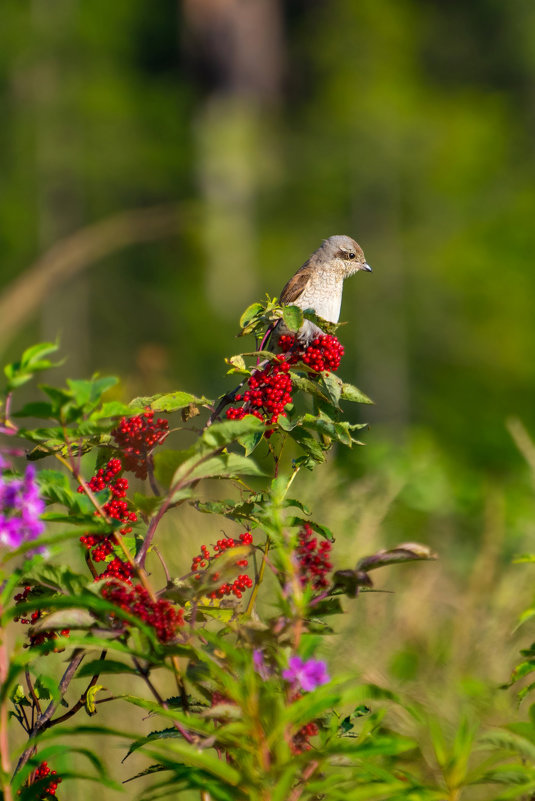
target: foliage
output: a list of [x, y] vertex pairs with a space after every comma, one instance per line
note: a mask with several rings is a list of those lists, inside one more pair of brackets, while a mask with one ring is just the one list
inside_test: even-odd
[[[260, 375], [287, 374], [291, 379], [291, 400], [274, 415], [265, 395], [262, 407], [243, 399], [241, 419], [221, 419], [226, 404], [239, 398], [238, 390], [214, 403], [184, 392], [138, 399], [128, 405], [105, 399], [116, 379], [69, 380], [64, 388], [41, 384], [44, 400], [15, 408], [18, 386], [52, 364], [47, 359], [56, 346], [38, 345], [6, 368], [2, 431], [9, 439], [11, 456], [18, 452], [12, 443], [27, 441], [32, 461], [55, 460], [61, 469], [44, 468], [37, 472], [47, 531], [38, 538], [22, 536], [17, 548], [2, 551], [1, 747], [4, 800], [51, 797], [60, 783], [76, 777], [119, 787], [95, 752], [78, 738], [118, 738], [126, 749], [126, 764], [134, 753], [145, 756], [148, 766], [131, 777], [151, 782], [141, 797], [151, 799], [199, 793], [202, 799], [258, 799], [274, 801], [332, 798], [428, 801], [458, 798], [475, 786], [506, 785], [492, 799], [520, 798], [534, 787], [532, 729], [513, 727], [477, 738], [475, 727], [463, 720], [451, 745], [423, 709], [378, 686], [360, 683], [352, 673], [331, 677], [321, 654], [323, 639], [331, 633], [330, 619], [373, 586], [369, 572], [386, 565], [433, 558], [429, 548], [410, 542], [372, 554], [331, 574], [332, 532], [309, 514], [303, 503], [290, 492], [297, 473], [320, 465], [334, 444], [352, 447], [357, 426], [344, 420], [343, 402], [370, 402], [364, 394], [328, 371], [318, 371], [302, 360], [308, 351], [297, 342], [282, 354], [267, 350], [264, 339], [261, 349], [229, 358], [229, 370], [250, 387], [258, 385]], [[244, 533], [204, 545], [185, 576], [171, 576], [157, 543], [163, 519], [185, 505], [237, 525]], [[95, 717], [103, 703], [129, 707], [151, 717], [151, 733], [77, 722], [82, 714]], [[271, 299], [249, 308], [241, 318], [243, 332], [259, 334], [276, 323], [283, 311]], [[28, 734], [10, 784], [7, 716]], [[174, 414], [173, 428], [194, 438], [186, 450], [163, 449], [169, 426], [152, 411]], [[85, 548], [86, 572], [79, 572], [64, 562], [65, 548], [76, 537]], [[55, 773], [48, 767], [66, 753], [78, 753], [90, 767]], [[15, 620], [28, 626], [26, 638], [8, 655], [5, 631]], [[145, 475], [152, 494], [136, 492], [130, 499], [125, 455], [132, 471]], [[389, 712], [398, 707], [413, 720], [412, 733], [395, 731]], [[154, 586], [152, 565], [158, 559], [166, 573], [166, 585]], [[141, 693], [124, 693], [119, 677], [136, 677]], [[432, 740], [434, 757], [428, 757], [421, 731]], [[298, 328], [302, 319], [285, 310], [285, 320]], [[165, 675], [174, 681], [174, 694], [162, 689]], [[231, 497], [221, 500], [218, 487], [228, 485]], [[200, 427], [203, 409], [211, 414]], [[491, 752], [480, 759], [475, 748]], [[63, 665], [52, 660], [60, 653]]]

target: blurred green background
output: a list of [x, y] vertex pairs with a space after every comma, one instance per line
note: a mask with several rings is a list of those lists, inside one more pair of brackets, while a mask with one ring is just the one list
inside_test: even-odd
[[346, 232], [359, 240], [375, 272], [347, 282], [343, 308], [346, 376], [374, 397], [377, 407], [365, 418], [403, 433], [414, 424], [426, 428], [462, 462], [502, 476], [517, 458], [503, 423], [511, 413], [534, 425], [535, 345], [533, 326], [535, 212], [535, 7], [532, 2], [408, 0], [164, 0], [76, 1], [19, 0], [4, 3], [0, 36], [0, 174], [0, 268], [4, 290], [52, 247], [80, 229], [130, 210], [151, 209], [163, 221], [150, 242], [139, 243], [146, 220], [130, 232], [131, 247], [116, 244], [87, 259], [73, 277], [64, 265], [57, 270], [54, 287], [34, 288], [33, 306], [2, 332], [0, 344], [12, 354], [34, 338], [60, 336], [70, 356], [69, 371], [84, 375], [97, 368], [117, 371], [150, 389], [165, 383], [215, 395], [221, 391], [222, 357], [240, 346], [233, 342], [240, 310], [266, 292], [276, 296], [287, 279], [327, 235]]
[[[340, 336], [347, 350], [340, 372], [376, 401], [358, 413], [371, 424], [364, 449], [337, 455], [338, 470], [321, 468], [318, 483], [300, 483], [318, 519], [334, 527], [351, 560], [374, 548], [409, 540], [422, 540], [440, 553], [441, 562], [388, 572], [380, 584], [396, 591], [396, 596], [367, 595], [359, 607], [358, 631], [344, 632], [344, 658], [367, 663], [370, 677], [420, 681], [447, 708], [440, 689], [461, 682], [468, 695], [491, 699], [517, 657], [510, 630], [531, 596], [529, 568], [509, 565], [516, 552], [533, 549], [535, 513], [530, 475], [505, 421], [518, 417], [530, 432], [535, 430], [535, 269], [535, 4], [530, 0], [218, 0], [91, 0], [9, 0], [3, 4], [0, 34], [0, 272], [0, 345], [7, 359], [37, 339], [61, 337], [66, 373], [79, 378], [97, 370], [121, 375], [126, 397], [178, 388], [215, 397], [230, 387], [222, 358], [243, 348], [235, 338], [240, 311], [264, 294], [277, 295], [287, 279], [327, 235], [345, 233], [357, 238], [375, 272], [346, 282]], [[530, 453], [526, 431], [512, 422], [517, 441]], [[187, 519], [182, 529], [192, 535], [198, 524]]]

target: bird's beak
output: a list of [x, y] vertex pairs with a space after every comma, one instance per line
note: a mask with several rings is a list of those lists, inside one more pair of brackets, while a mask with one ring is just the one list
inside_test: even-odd
[[372, 272], [372, 268], [371, 267], [368, 263], [364, 262], [361, 266], [360, 269], [365, 271]]

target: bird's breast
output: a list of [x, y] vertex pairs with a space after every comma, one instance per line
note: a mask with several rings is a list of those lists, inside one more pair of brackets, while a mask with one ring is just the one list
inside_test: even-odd
[[293, 303], [303, 309], [313, 309], [317, 315], [330, 322], [337, 323], [339, 319], [341, 306], [342, 294], [343, 280], [333, 280], [333, 276], [327, 276], [310, 282], [299, 298]]

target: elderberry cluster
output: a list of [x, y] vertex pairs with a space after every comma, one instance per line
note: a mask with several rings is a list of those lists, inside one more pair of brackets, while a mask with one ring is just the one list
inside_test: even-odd
[[282, 335], [279, 339], [279, 348], [288, 355], [290, 365], [301, 361], [316, 372], [328, 371], [335, 372], [338, 368], [345, 349], [334, 335], [322, 335], [314, 339], [307, 347], [303, 347], [294, 335]]
[[[29, 646], [41, 645], [46, 642], [52, 642], [60, 635], [69, 637], [70, 629], [64, 629], [60, 631], [50, 630], [43, 630], [33, 634], [28, 634]], [[13, 618], [15, 622], [19, 622], [24, 625], [35, 625], [36, 622], [43, 617], [44, 610], [33, 610], [28, 617], [24, 617], [18, 616]], [[41, 593], [35, 593], [31, 586], [27, 585], [22, 592], [15, 595], [14, 600], [16, 605], [26, 602], [32, 595], [37, 596]]]
[[43, 760], [34, 773], [34, 782], [44, 779], [50, 776], [50, 782], [42, 792], [43, 792], [42, 798], [47, 798], [55, 795], [58, 785], [62, 782], [62, 778], [58, 776], [56, 771], [49, 768], [47, 762]]
[[[111, 496], [109, 500], [101, 506], [107, 516], [124, 524], [120, 529], [120, 533], [124, 535], [132, 531], [131, 523], [138, 521], [136, 513], [128, 510], [128, 503], [125, 499], [128, 489], [128, 480], [124, 478], [116, 478], [123, 468], [121, 461], [117, 458], [113, 458], [90, 479], [88, 486], [94, 492], [99, 492], [105, 489], [109, 489]], [[96, 534], [88, 533], [79, 539], [91, 553], [92, 559], [96, 562], [105, 561], [113, 552], [113, 534]], [[79, 487], [77, 492], [84, 492], [84, 487]]]
[[286, 416], [285, 407], [291, 401], [292, 381], [288, 373], [290, 365], [285, 357], [278, 357], [274, 361], [269, 363], [261, 370], [256, 370], [248, 379], [248, 388], [243, 395], [239, 394], [235, 396], [236, 401], [243, 403], [238, 407], [230, 407], [226, 413], [228, 419], [241, 419], [247, 414], [251, 414], [264, 421], [273, 425], [277, 423], [279, 416]]
[[323, 590], [330, 584], [327, 575], [332, 568], [329, 557], [332, 546], [330, 542], [322, 539], [318, 541], [310, 524], [306, 522], [298, 533], [298, 542], [296, 550], [300, 581], [302, 586], [311, 585], [314, 590]]
[[122, 418], [118, 426], [111, 433], [118, 448], [122, 451], [124, 468], [127, 472], [133, 472], [137, 478], [145, 479], [152, 459], [152, 451], [156, 445], [161, 444], [169, 434], [169, 425], [167, 420], [160, 418], [154, 421], [154, 413], [151, 409], [147, 408], [144, 413], [128, 418]]
[[[175, 638], [178, 627], [184, 624], [182, 609], [178, 610], [174, 608], [170, 602], [164, 599], [152, 601], [147, 590], [139, 585], [131, 587], [121, 583], [109, 582], [102, 587], [101, 594], [105, 599], [143, 621], [154, 629], [157, 637], [163, 643], [167, 643]], [[123, 619], [121, 625], [125, 624]]]
[[[194, 574], [194, 579], [198, 581], [202, 578], [200, 570], [204, 570], [227, 550], [243, 545], [251, 545], [253, 540], [251, 532], [243, 532], [237, 540], [230, 537], [218, 540], [212, 548], [213, 554], [205, 544], [201, 545], [201, 553], [193, 558], [191, 569]], [[253, 585], [252, 579], [246, 574], [241, 574], [231, 583], [225, 582], [207, 594], [211, 599], [219, 599], [230, 594], [240, 599], [243, 593]], [[247, 558], [236, 559], [235, 566], [240, 567], [248, 567], [248, 562]], [[212, 582], [217, 582], [221, 576], [220, 572], [216, 571], [211, 576]]]
[[[291, 366], [301, 361], [315, 372], [336, 371], [339, 367], [344, 348], [336, 337], [331, 335], [322, 335], [316, 338], [305, 348], [294, 335], [280, 335], [277, 346], [283, 352], [261, 369], [255, 370], [247, 381], [248, 389], [242, 394], [236, 394], [235, 399], [240, 405], [231, 407], [226, 411], [227, 419], [240, 420], [247, 414], [252, 414], [267, 424], [276, 425], [280, 416], [286, 417], [285, 407], [292, 402], [293, 383], [289, 371]], [[265, 435], [268, 439], [274, 431], [270, 429]]]
[[318, 734], [319, 730], [317, 725], [313, 720], [303, 726], [293, 737], [290, 743], [290, 748], [293, 754], [297, 755], [309, 750], [311, 750], [312, 746], [310, 742], [310, 738]]

